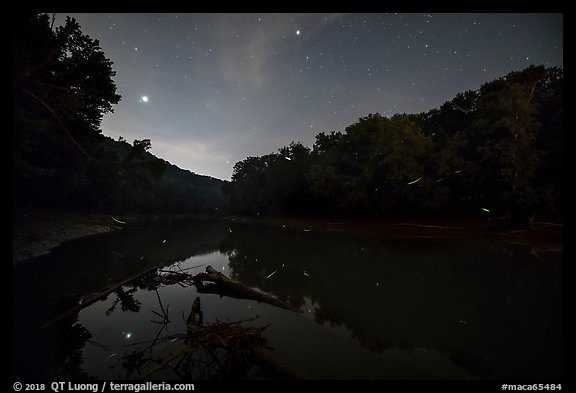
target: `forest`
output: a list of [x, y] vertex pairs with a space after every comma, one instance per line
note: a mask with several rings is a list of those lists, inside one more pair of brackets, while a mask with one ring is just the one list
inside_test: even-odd
[[[196, 17], [167, 19], [157, 13], [132, 24], [133, 14], [121, 15], [125, 28], [101, 37], [121, 41], [121, 32], [140, 31], [151, 19], [157, 29], [145, 38], [158, 38], [155, 57], [177, 52], [174, 38], [209, 42], [204, 70], [183, 84], [174, 76], [199, 65], [192, 54], [170, 73], [158, 67], [155, 88], [172, 80], [184, 94], [167, 94], [147, 88], [132, 94], [96, 39], [84, 34], [74, 17], [56, 23], [55, 15], [27, 13], [13, 16], [12, 191], [13, 208], [12, 305], [12, 372], [14, 381], [40, 381], [23, 387], [44, 387], [46, 381], [109, 381], [284, 380], [288, 379], [428, 381], [458, 380], [466, 392], [481, 379], [502, 388], [500, 380], [545, 380], [560, 389], [564, 370], [563, 227], [563, 68], [524, 64], [495, 80], [466, 84], [464, 78], [452, 81], [478, 89], [437, 95], [440, 106], [420, 113], [379, 114], [357, 111], [338, 129], [305, 125], [305, 143], [285, 134], [293, 128], [286, 115], [318, 114], [338, 124], [354, 104], [371, 102], [367, 84], [346, 84], [348, 62], [341, 63], [321, 85], [306, 84], [325, 71], [318, 67], [301, 79], [302, 91], [326, 91], [342, 82], [337, 94], [348, 98], [337, 107], [295, 106], [280, 117], [265, 116], [283, 112], [284, 100], [250, 113], [251, 99], [236, 108], [228, 103], [244, 101], [245, 96], [222, 99], [220, 106], [203, 105], [218, 87], [206, 75], [220, 75], [221, 48], [214, 37], [235, 27], [228, 15], [187, 36]], [[222, 163], [245, 147], [234, 138], [214, 137], [222, 128], [247, 141], [252, 152], [272, 137], [285, 136], [275, 145], [227, 167], [231, 182], [183, 169], [150, 153], [154, 142], [145, 135], [156, 123], [165, 136], [178, 129], [181, 152], [205, 132], [228, 150], [225, 156], [210, 148], [200, 155], [185, 149], [191, 159]], [[240, 41], [235, 33], [221, 39], [244, 56], [272, 50], [263, 36], [277, 35], [296, 25], [291, 14], [265, 23], [266, 16], [245, 14], [237, 22], [255, 40]], [[368, 22], [356, 27], [356, 14], [324, 29], [327, 47], [341, 50], [337, 37], [352, 36], [389, 40], [391, 24], [380, 22], [399, 21], [398, 33], [433, 20], [427, 15], [409, 26], [406, 17], [379, 17], [380, 29], [368, 35]], [[122, 111], [132, 122], [117, 124], [146, 124], [136, 130], [110, 126], [124, 136], [107, 137], [102, 129], [121, 100], [120, 90], [127, 96], [156, 97], [166, 105]], [[274, 64], [304, 55], [305, 40], [318, 52], [305, 27], [282, 44], [286, 52]], [[389, 81], [409, 85], [399, 70], [394, 71], [378, 83], [394, 101], [400, 106], [418, 98], [394, 93]], [[402, 53], [392, 45], [384, 58], [362, 51], [382, 65]], [[283, 88], [296, 80], [288, 78], [268, 89], [281, 96], [291, 94]], [[266, 127], [242, 128], [241, 119], [265, 119]], [[165, 112], [190, 110], [175, 127]], [[118, 72], [132, 63], [155, 69], [153, 62], [124, 63], [116, 56]], [[341, 49], [353, 62], [360, 61], [358, 48]], [[110, 15], [102, 14], [103, 30], [109, 29]], [[193, 123], [206, 112], [212, 116], [205, 122]], [[474, 23], [467, 15], [452, 20]], [[543, 26], [558, 25], [559, 15]], [[206, 87], [187, 95], [204, 80]], [[132, 117], [149, 110], [150, 117]], [[500, 18], [509, 25], [512, 15]]]
[[223, 181], [181, 169], [149, 153], [151, 143], [150, 139], [134, 140], [132, 145], [121, 137], [116, 141], [103, 135], [100, 126], [103, 116], [112, 111], [121, 98], [116, 92], [112, 63], [104, 54], [98, 40], [83, 34], [77, 22], [68, 17], [64, 26], [54, 27], [54, 20], [45, 14], [35, 15], [19, 15], [14, 19], [13, 70], [13, 206], [24, 208], [67, 210], [80, 210], [88, 212], [129, 213], [220, 213], [228, 206], [222, 191]]
[[68, 18], [63, 26], [54, 27], [54, 18], [44, 15], [22, 15], [14, 19], [13, 70], [13, 205], [48, 208], [77, 208], [85, 211], [159, 213], [229, 213], [262, 216], [391, 216], [484, 214], [522, 220], [535, 215], [558, 218], [563, 214], [562, 184], [563, 138], [563, 68], [533, 65], [484, 84], [477, 90], [460, 93], [438, 108], [417, 114], [396, 114], [390, 117], [372, 113], [341, 131], [320, 132], [311, 148], [297, 141], [266, 155], [246, 158], [234, 165], [231, 183], [183, 170], [150, 154], [151, 140], [134, 140], [131, 145], [121, 137], [117, 142], [101, 134], [100, 124], [104, 115], [111, 112], [121, 98], [116, 92], [112, 62], [105, 56], [97, 40], [83, 34], [76, 20]]
[[361, 118], [344, 130], [318, 133], [312, 148], [293, 142], [273, 153], [258, 157], [249, 157], [235, 165], [231, 184], [225, 184], [225, 192], [229, 195], [233, 212], [250, 215], [331, 216], [391, 216], [484, 214], [514, 220], [524, 220], [535, 215], [558, 218], [562, 216], [563, 70], [557, 67], [531, 66], [484, 84], [477, 90], [460, 93], [436, 109], [417, 114], [396, 114], [388, 118], [377, 113]]

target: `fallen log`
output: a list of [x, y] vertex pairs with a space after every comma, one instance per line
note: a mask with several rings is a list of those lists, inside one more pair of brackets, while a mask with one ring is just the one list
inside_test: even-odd
[[[243, 299], [248, 299], [273, 305], [285, 309], [301, 313], [303, 311], [289, 303], [263, 292], [258, 291], [246, 286], [240, 282], [232, 279], [225, 275], [217, 271], [209, 265], [206, 268], [206, 273], [200, 273], [194, 276], [193, 280], [199, 293], [206, 293], [215, 294]], [[209, 285], [204, 284], [205, 281], [213, 283]]]

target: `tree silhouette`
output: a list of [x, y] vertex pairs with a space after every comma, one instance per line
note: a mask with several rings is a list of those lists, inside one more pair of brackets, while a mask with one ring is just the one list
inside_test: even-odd
[[319, 133], [311, 152], [298, 143], [280, 149], [279, 153], [249, 158], [236, 164], [229, 191], [233, 211], [250, 214], [388, 215], [479, 213], [487, 205], [495, 212], [522, 219], [534, 214], [559, 215], [562, 207], [561, 155], [562, 147], [562, 69], [532, 66], [485, 84], [478, 90], [460, 93], [440, 107], [421, 114], [398, 114], [389, 118], [372, 113], [340, 132]]
[[106, 58], [97, 41], [82, 33], [78, 24], [74, 19], [67, 17], [65, 25], [55, 28], [46, 14], [34, 15], [17, 15], [13, 21], [14, 36], [13, 47], [13, 120], [14, 194], [15, 202], [45, 202], [48, 198], [62, 203], [86, 180], [85, 171], [88, 163], [94, 159], [93, 150], [101, 135], [99, 127], [104, 114], [112, 111], [112, 105], [117, 104], [121, 98], [116, 92], [116, 87], [112, 79], [115, 73], [112, 69], [112, 62]]

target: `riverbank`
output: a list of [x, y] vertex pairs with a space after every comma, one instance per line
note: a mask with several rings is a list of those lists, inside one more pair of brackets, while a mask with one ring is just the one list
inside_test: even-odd
[[540, 251], [563, 252], [563, 223], [544, 220], [534, 220], [523, 225], [511, 225], [508, 221], [478, 216], [454, 217], [407, 217], [330, 219], [324, 218], [298, 218], [288, 217], [266, 218], [239, 216], [230, 216], [225, 219], [231, 223], [243, 223], [286, 228], [307, 231], [338, 232], [344, 232], [383, 239], [408, 239], [460, 241], [460, 240], [487, 239], [497, 240], [510, 244], [529, 247]]
[[[241, 216], [230, 216], [223, 219], [231, 223], [247, 223], [313, 231], [346, 232], [363, 233], [384, 238], [411, 239], [467, 239], [487, 236], [511, 243], [529, 245], [543, 250], [562, 251], [563, 235], [563, 223], [535, 221], [532, 227], [512, 228], [505, 222], [479, 217], [425, 217], [358, 219], [294, 218], [283, 217], [269, 218], [260, 218]], [[130, 226], [137, 226], [183, 219], [207, 218], [206, 216], [188, 215], [150, 215], [134, 214], [118, 217], [106, 214], [86, 214], [70, 212], [29, 212], [15, 211], [13, 215], [13, 264], [17, 265], [25, 261], [48, 253], [54, 248], [67, 241], [83, 237], [121, 229]]]
[[48, 212], [13, 213], [13, 264], [16, 265], [30, 259], [49, 253], [51, 249], [67, 241], [78, 238], [116, 230], [121, 228], [120, 224], [114, 222], [110, 216], [102, 215], [89, 215], [77, 213]]
[[170, 222], [175, 220], [205, 218], [205, 216], [182, 214], [159, 215], [155, 214], [133, 214], [118, 216], [114, 216], [107, 214], [88, 214], [76, 212], [13, 210], [13, 265], [17, 265], [36, 257], [47, 254], [54, 248], [67, 241], [79, 238], [122, 229], [127, 227], [147, 225], [162, 222]]

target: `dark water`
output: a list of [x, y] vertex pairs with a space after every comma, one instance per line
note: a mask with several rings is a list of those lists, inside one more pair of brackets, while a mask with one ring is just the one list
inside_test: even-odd
[[[185, 321], [196, 295], [200, 297], [205, 322], [250, 320], [243, 325], [258, 327], [269, 325], [262, 334], [278, 356], [293, 367], [316, 379], [561, 379], [562, 375], [562, 252], [542, 252], [489, 239], [462, 240], [384, 238], [350, 231], [342, 233], [211, 221], [191, 221], [110, 233], [68, 242], [47, 255], [14, 271], [13, 332], [14, 376], [25, 378], [82, 378], [117, 379], [141, 377], [151, 367], [143, 359], [165, 359], [184, 348], [180, 339], [151, 345], [153, 340], [187, 331]], [[167, 270], [186, 269], [190, 273], [202, 272], [207, 264], [246, 284], [278, 296], [304, 310], [301, 314], [254, 301], [197, 293], [194, 286], [157, 285], [141, 282], [129, 284], [72, 316], [43, 330], [38, 329], [48, 320], [74, 306], [91, 293], [158, 265]], [[201, 365], [208, 360], [198, 358], [190, 378], [219, 378]], [[184, 376], [168, 367], [154, 374], [154, 378], [176, 378]], [[171, 322], [159, 324], [163, 308]]]

